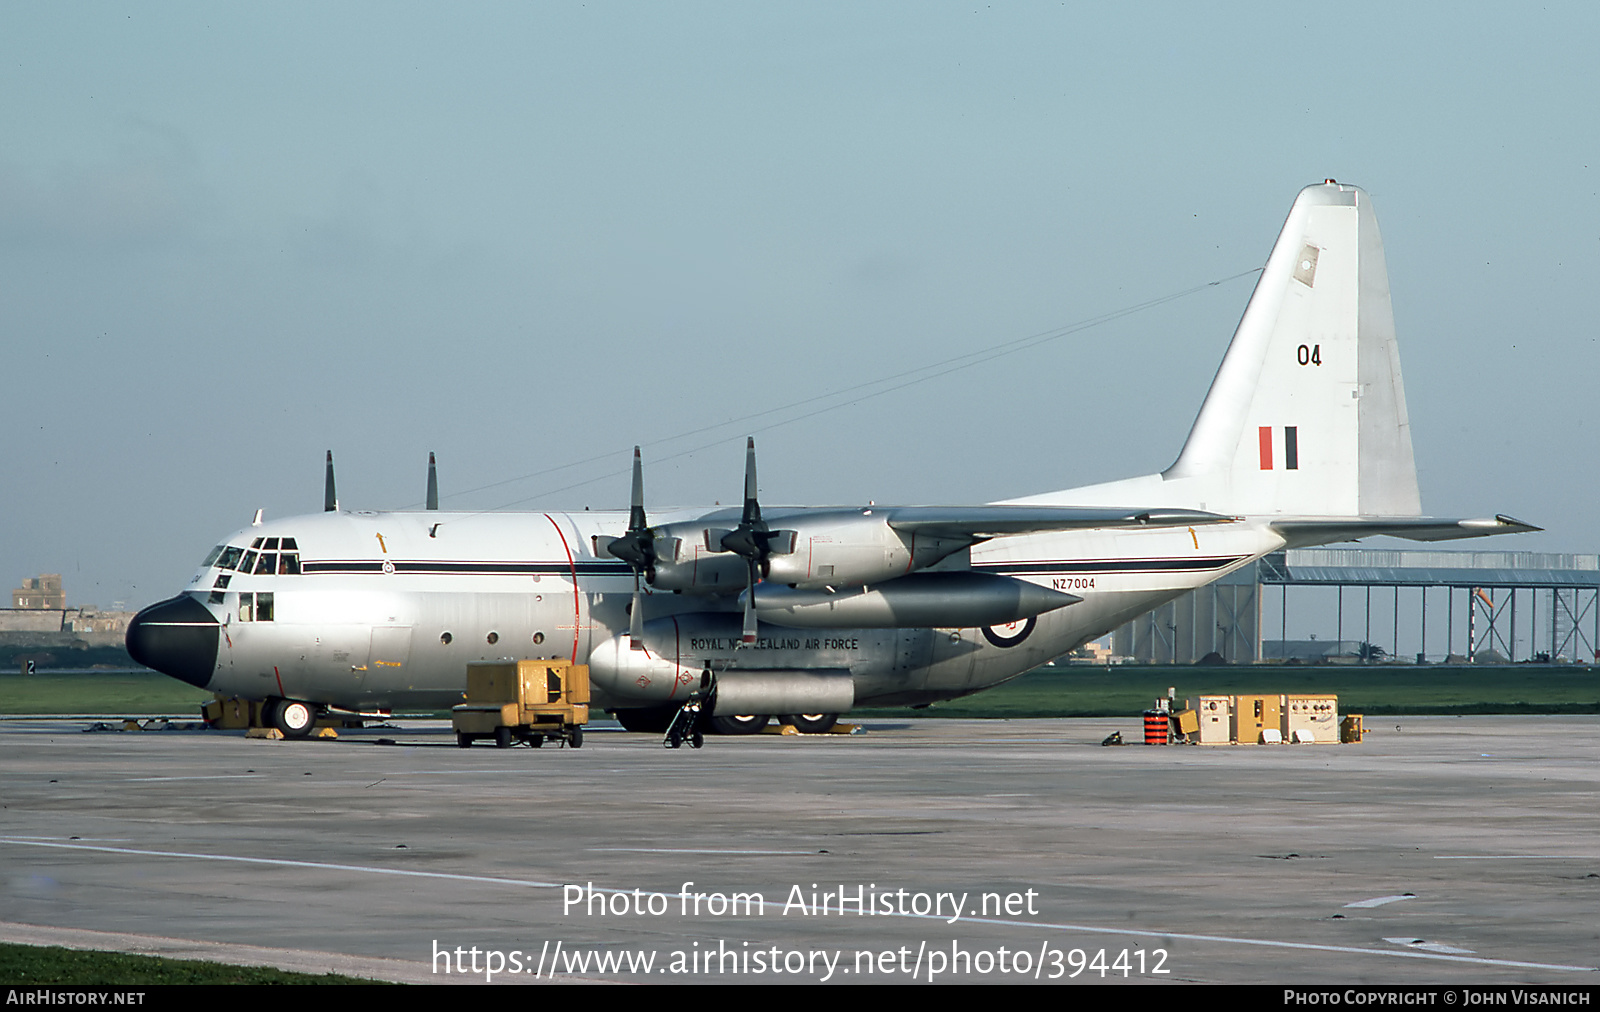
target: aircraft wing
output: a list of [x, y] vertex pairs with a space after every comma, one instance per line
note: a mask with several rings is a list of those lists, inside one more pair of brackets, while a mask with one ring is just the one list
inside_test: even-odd
[[922, 506], [885, 508], [888, 526], [899, 531], [943, 538], [968, 538], [980, 540], [1013, 535], [1076, 530], [1151, 527], [1182, 527], [1233, 522], [1237, 518], [1201, 511], [1176, 509], [1108, 508], [1093, 507], [984, 505], [964, 507]]
[[1542, 529], [1503, 515], [1490, 518], [1460, 519], [1420, 517], [1311, 518], [1287, 519], [1273, 522], [1272, 527], [1285, 537], [1290, 544], [1323, 544], [1340, 541], [1349, 541], [1371, 536], [1386, 535], [1426, 542], [1450, 540], [1513, 533], [1534, 532]]

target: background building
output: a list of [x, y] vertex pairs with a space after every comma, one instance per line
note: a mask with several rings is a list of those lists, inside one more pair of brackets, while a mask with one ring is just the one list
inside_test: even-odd
[[1113, 633], [1113, 654], [1145, 663], [1242, 663], [1293, 658], [1310, 659], [1492, 662], [1544, 660], [1592, 663], [1600, 658], [1600, 556], [1520, 552], [1317, 548], [1278, 552], [1134, 620]]

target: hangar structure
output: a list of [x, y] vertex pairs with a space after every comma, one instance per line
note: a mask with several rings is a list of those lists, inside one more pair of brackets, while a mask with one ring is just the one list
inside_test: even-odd
[[[1113, 633], [1112, 654], [1145, 663], [1195, 663], [1209, 657], [1227, 663], [1250, 663], [1263, 660], [1373, 660], [1385, 657], [1458, 663], [1557, 660], [1590, 663], [1600, 660], [1600, 555], [1491, 551], [1457, 551], [1355, 548], [1318, 548], [1281, 551], [1138, 617]], [[1290, 609], [1303, 627], [1302, 609], [1333, 610], [1334, 640], [1290, 641]], [[1327, 616], [1319, 613], [1316, 624], [1326, 629]]]

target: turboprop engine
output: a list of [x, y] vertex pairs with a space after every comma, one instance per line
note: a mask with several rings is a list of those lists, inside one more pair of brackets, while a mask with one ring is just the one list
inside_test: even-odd
[[589, 657], [590, 681], [614, 698], [659, 705], [680, 703], [699, 685], [707, 666], [716, 672], [719, 713], [842, 713], [854, 705], [854, 685], [849, 664], [864, 647], [857, 638], [832, 640], [794, 635], [771, 635], [746, 645], [739, 616], [735, 614], [691, 613], [644, 622], [638, 643], [627, 633], [597, 643]]
[[[942, 538], [897, 531], [888, 524], [888, 513], [863, 508], [775, 518], [784, 529], [765, 532], [765, 544], [758, 563], [763, 580], [805, 589], [852, 587], [881, 583], [926, 568], [971, 545], [973, 538]], [[746, 559], [751, 553], [742, 542], [730, 547], [740, 532], [696, 522], [663, 525], [655, 529], [654, 565], [646, 580], [657, 589], [690, 592], [728, 592], [747, 583]]]

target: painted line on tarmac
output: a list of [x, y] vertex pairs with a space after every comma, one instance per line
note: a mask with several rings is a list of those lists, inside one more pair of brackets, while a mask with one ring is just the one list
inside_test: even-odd
[[588, 849], [593, 852], [692, 854], [754, 855], [759, 856], [815, 856], [818, 852], [814, 850], [771, 850], [737, 849], [681, 848], [643, 848], [597, 847]]
[[[1591, 972], [1600, 971], [1598, 967], [1497, 959], [1407, 950], [1402, 951], [1204, 934], [1096, 926], [1053, 922], [1032, 922], [987, 918], [961, 917], [962, 922], [1012, 928], [1027, 928], [1165, 940], [1178, 940], [1392, 958], [1406, 958], [1513, 968]], [[328, 870], [542, 888], [563, 888], [563, 883], [450, 873], [417, 871], [335, 863], [100, 846], [0, 837], [0, 844], [6, 844], [163, 858], [214, 861]], [[936, 914], [883, 914], [910, 920], [934, 920], [948, 923], [948, 917]], [[631, 894], [631, 890], [603, 888], [596, 892]]]
[[1595, 860], [1596, 856], [1590, 855], [1517, 854], [1511, 855], [1435, 855], [1435, 859], [1444, 860]]

